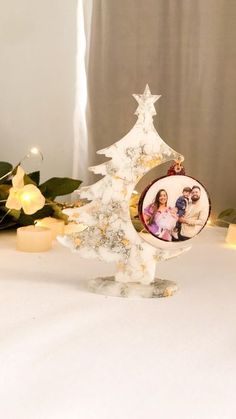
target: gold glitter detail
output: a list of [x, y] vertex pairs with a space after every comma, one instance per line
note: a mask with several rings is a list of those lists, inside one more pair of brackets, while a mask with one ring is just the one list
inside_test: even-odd
[[73, 218], [79, 218], [79, 214], [78, 213], [74, 213], [70, 216]]
[[118, 270], [120, 270], [124, 269], [125, 264], [121, 262], [120, 261], [117, 265]]
[[143, 272], [145, 272], [147, 267], [146, 266], [145, 264], [141, 264], [141, 266], [140, 266]]
[[155, 158], [150, 159], [149, 156], [145, 155], [141, 155], [138, 160], [137, 163], [147, 168], [152, 168], [158, 165], [162, 160], [161, 156], [159, 154], [154, 157]]
[[166, 288], [164, 292], [163, 293], [163, 297], [168, 297], [173, 295], [173, 293], [171, 289]]
[[76, 246], [80, 246], [81, 242], [81, 239], [77, 238], [74, 240], [74, 242]]
[[103, 224], [105, 225], [102, 225], [99, 227], [102, 235], [105, 235], [106, 233], [107, 228], [107, 224]]

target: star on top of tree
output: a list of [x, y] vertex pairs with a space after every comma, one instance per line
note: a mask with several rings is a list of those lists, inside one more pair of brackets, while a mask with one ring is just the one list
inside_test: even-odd
[[137, 101], [139, 105], [135, 113], [137, 115], [149, 113], [149, 115], [156, 115], [156, 111], [154, 105], [154, 103], [162, 96], [160, 95], [152, 95], [150, 90], [148, 84], [146, 86], [143, 94], [133, 94], [133, 96]]

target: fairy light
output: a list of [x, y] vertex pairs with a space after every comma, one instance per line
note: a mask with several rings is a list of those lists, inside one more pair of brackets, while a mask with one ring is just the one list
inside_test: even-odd
[[23, 193], [21, 196], [21, 200], [25, 202], [30, 202], [33, 198], [31, 193], [30, 195], [27, 191], [27, 193]]
[[[32, 155], [36, 156], [39, 155], [41, 159], [42, 162], [43, 160], [43, 155], [41, 151], [36, 147], [32, 147], [28, 153], [23, 157], [17, 165], [21, 165], [24, 160], [27, 159], [31, 158]], [[11, 175], [14, 170], [14, 167], [13, 169], [6, 173], [2, 176], [0, 177], [0, 181], [6, 178]], [[0, 202], [2, 202], [1, 200]]]
[[20, 165], [25, 161], [23, 160], [29, 159], [33, 157], [39, 156], [42, 162], [43, 160], [43, 155], [39, 148], [38, 148], [34, 146], [32, 147], [31, 147], [26, 155], [20, 160], [19, 165]]
[[40, 156], [40, 157], [43, 162], [43, 155], [41, 151], [36, 147], [32, 147], [29, 152], [29, 158], [30, 156], [31, 155]]
[[[37, 147], [33, 146], [34, 147], [31, 147], [28, 153], [22, 158], [18, 164], [9, 171], [0, 177], [0, 182], [4, 179], [15, 177], [13, 176], [17, 171], [18, 166], [22, 166], [21, 165], [24, 160], [39, 156], [42, 163], [43, 159], [43, 155], [42, 153]], [[28, 192], [19, 193], [18, 196], [19, 201], [20, 201], [23, 205], [28, 203], [30, 205], [35, 199], [34, 193], [30, 193], [27, 191]], [[0, 224], [6, 218], [9, 213], [10, 215], [11, 207], [0, 219]], [[5, 204], [7, 201], [5, 198], [4, 200], [0, 200], [0, 204], [3, 203]]]
[[30, 153], [33, 154], [35, 154], [36, 155], [40, 153], [37, 147], [33, 147], [30, 149]]

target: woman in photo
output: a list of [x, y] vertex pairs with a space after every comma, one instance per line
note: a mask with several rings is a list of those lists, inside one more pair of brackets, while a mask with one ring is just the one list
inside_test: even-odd
[[149, 231], [156, 236], [166, 241], [172, 241], [172, 232], [175, 227], [176, 223], [178, 220], [177, 212], [177, 208], [171, 208], [167, 206], [168, 202], [168, 196], [166, 190], [160, 189], [157, 193], [153, 203], [149, 205], [145, 208], [143, 212], [144, 220], [147, 226]]

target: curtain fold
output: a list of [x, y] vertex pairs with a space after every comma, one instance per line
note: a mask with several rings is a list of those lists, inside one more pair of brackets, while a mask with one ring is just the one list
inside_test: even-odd
[[91, 24], [93, 0], [78, 0], [77, 5], [77, 46], [76, 69], [76, 91], [75, 100], [74, 123], [74, 135], [73, 170], [73, 176], [81, 178], [85, 183], [88, 179], [88, 166], [89, 162], [88, 155], [88, 120], [87, 116], [88, 108], [87, 74], [89, 63], [89, 52], [90, 42]]

